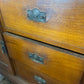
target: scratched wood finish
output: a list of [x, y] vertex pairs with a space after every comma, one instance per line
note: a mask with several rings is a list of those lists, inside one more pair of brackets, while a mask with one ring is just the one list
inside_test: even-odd
[[[8, 51], [11, 58], [21, 62], [22, 63], [35, 69], [39, 71], [38, 72], [44, 73], [49, 76], [60, 81], [64, 82], [66, 84], [79, 84], [83, 74], [84, 68], [84, 60], [83, 58], [79, 58], [74, 56], [76, 53], [73, 55], [73, 53], [74, 52], [70, 52], [72, 55], [70, 55], [70, 54], [66, 52], [67, 53], [62, 52], [65, 51], [63, 49], [61, 53], [61, 51], [57, 50], [54, 46], [54, 48], [51, 46], [41, 43], [31, 40], [15, 35], [8, 33], [4, 33], [4, 37], [6, 41], [6, 46], [7, 44]], [[29, 51], [30, 53], [34, 53], [42, 57], [44, 57], [44, 64], [41, 64], [33, 62], [30, 58], [29, 60], [29, 54], [28, 56]], [[78, 56], [80, 56], [79, 53]]]
[[[18, 34], [27, 37], [41, 41], [57, 46], [58, 46], [75, 51], [84, 54], [84, 0], [2, 0], [0, 1], [1, 5], [1, 9], [3, 17], [3, 18], [5, 25], [5, 31], [6, 31]], [[47, 12], [47, 21], [46, 23], [34, 22], [27, 19], [27, 14], [26, 10], [29, 9], [34, 9], [32, 8], [37, 8], [41, 11]]]
[[30, 67], [25, 65], [18, 61], [14, 61], [15, 63], [15, 65], [16, 69], [15, 67], [16, 71], [16, 75], [28, 81], [29, 83], [30, 84], [39, 84], [35, 79], [34, 77], [36, 76], [40, 77], [46, 81], [46, 84], [66, 84], [61, 82], [57, 80], [55, 80], [53, 79], [48, 76], [44, 75], [46, 74], [41, 73], [38, 71]]

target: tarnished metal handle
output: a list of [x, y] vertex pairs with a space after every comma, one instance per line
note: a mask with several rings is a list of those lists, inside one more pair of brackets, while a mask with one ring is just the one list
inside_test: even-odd
[[40, 77], [39, 77], [35, 75], [34, 77], [36, 81], [40, 84], [47, 84], [45, 80]]
[[33, 53], [29, 53], [29, 58], [35, 62], [37, 63], [44, 64], [44, 58], [37, 55], [38, 54]]
[[27, 18], [30, 20], [38, 22], [42, 22], [45, 23], [46, 21], [46, 12], [40, 12], [39, 9], [35, 8], [31, 10], [27, 10]]
[[2, 53], [7, 54], [6, 48], [3, 41], [0, 41]]

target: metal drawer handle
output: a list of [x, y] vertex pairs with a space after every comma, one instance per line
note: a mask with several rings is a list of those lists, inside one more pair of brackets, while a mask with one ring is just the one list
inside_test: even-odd
[[29, 53], [29, 58], [35, 62], [37, 63], [44, 64], [44, 58], [37, 55], [38, 54]]
[[35, 80], [40, 84], [46, 84], [46, 81], [40, 77], [36, 76], [34, 76]]
[[40, 12], [39, 9], [35, 8], [31, 10], [27, 10], [27, 18], [30, 20], [38, 22], [42, 22], [45, 23], [46, 21], [46, 12]]
[[0, 41], [2, 53], [7, 54], [6, 48], [3, 41]]

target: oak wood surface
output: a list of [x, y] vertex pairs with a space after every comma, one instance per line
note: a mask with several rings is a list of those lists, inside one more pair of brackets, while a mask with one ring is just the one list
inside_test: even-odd
[[[57, 46], [72, 50], [77, 52], [82, 53], [84, 54], [84, 0], [0, 0], [1, 8], [0, 6], [2, 14], [5, 25], [5, 31], [11, 32], [17, 34], [34, 39], [51, 44]], [[27, 19], [27, 9], [32, 9], [34, 8], [38, 8], [40, 11], [47, 12], [47, 21], [46, 23], [34, 22]]]
[[[65, 52], [62, 48], [62, 51], [58, 51], [60, 50], [52, 47], [52, 46], [38, 42], [25, 38], [15, 35], [8, 33], [4, 33], [4, 36], [6, 43], [8, 49], [9, 55], [11, 58], [21, 62], [21, 63], [31, 67], [39, 71], [40, 72], [45, 74], [53, 78], [63, 82], [66, 84], [79, 84], [83, 74], [84, 70], [84, 58], [80, 58], [84, 56], [82, 55], [71, 52], [69, 53], [66, 49]], [[34, 53], [42, 57], [44, 57], [44, 64], [41, 64], [33, 62], [30, 58], [29, 60], [29, 54], [28, 56], [29, 51], [30, 53]], [[74, 57], [76, 56], [81, 56], [79, 57]]]

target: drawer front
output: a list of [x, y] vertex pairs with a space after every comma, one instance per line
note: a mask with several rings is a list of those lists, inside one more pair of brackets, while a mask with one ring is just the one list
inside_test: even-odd
[[[77, 54], [73, 52], [68, 51], [59, 49], [60, 48], [53, 47], [49, 45], [48, 45], [38, 42], [28, 39], [18, 36], [8, 33], [4, 33], [4, 37], [6, 41], [6, 43], [8, 50], [9, 54], [11, 58], [21, 62], [22, 63], [31, 67], [37, 70], [50, 76], [51, 77], [66, 83], [69, 84], [79, 84], [80, 81], [84, 70], [84, 55]], [[81, 57], [83, 58], [74, 57], [77, 56]]]
[[[72, 50], [77, 52], [82, 53], [84, 54], [84, 25], [84, 0], [64, 0], [66, 1], [60, 0], [61, 1], [55, 0], [21, 0], [1, 0], [1, 9], [3, 17], [3, 18], [5, 25], [5, 30], [10, 32], [25, 36], [33, 39], [48, 43], [53, 45], [58, 46]], [[42, 18], [45, 19], [46, 17], [46, 22], [38, 22], [39, 18], [38, 18], [35, 17], [42, 14], [40, 13], [43, 13], [45, 17], [40, 18], [41, 20]]]
[[25, 65], [18, 61], [14, 60], [13, 60], [15, 64], [15, 67], [16, 75], [28, 81], [29, 83], [30, 84], [65, 84], [60, 82], [61, 81], [55, 80], [44, 74], [30, 67]]

